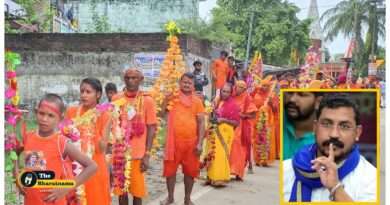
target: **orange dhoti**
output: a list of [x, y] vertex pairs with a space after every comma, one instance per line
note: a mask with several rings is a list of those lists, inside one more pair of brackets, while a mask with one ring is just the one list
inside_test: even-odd
[[195, 178], [199, 176], [200, 169], [200, 165], [199, 158], [195, 153], [196, 144], [197, 140], [187, 140], [182, 139], [184, 140], [177, 140], [175, 141], [174, 160], [164, 160], [164, 171], [163, 176], [166, 177], [170, 177], [176, 175], [177, 170], [179, 165], [181, 165], [183, 174]]
[[147, 194], [147, 188], [146, 188], [144, 172], [141, 171], [141, 165], [142, 161], [140, 160], [132, 160], [131, 167], [131, 175], [130, 180], [131, 180], [130, 184], [129, 193], [133, 195], [135, 197], [142, 198], [146, 196]]

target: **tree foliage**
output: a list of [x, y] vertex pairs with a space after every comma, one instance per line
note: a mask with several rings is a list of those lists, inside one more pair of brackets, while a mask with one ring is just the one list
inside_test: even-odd
[[[344, 37], [356, 39], [356, 47], [353, 56], [353, 61], [360, 74], [367, 75], [368, 59], [369, 54], [378, 54], [378, 38], [380, 37], [384, 38], [385, 32], [385, 14], [384, 10], [378, 8], [373, 2], [380, 2], [376, 0], [343, 0], [334, 7], [326, 11], [321, 17], [321, 21], [324, 21], [324, 30], [326, 33], [326, 40], [332, 40], [340, 34], [344, 34]], [[368, 30], [366, 34], [365, 41], [363, 41], [363, 28], [368, 27]]]
[[[23, 24], [30, 25], [38, 24], [39, 26], [39, 32], [50, 32], [52, 28], [52, 23], [53, 17], [55, 14], [54, 10], [52, 9], [49, 1], [43, 0], [15, 0], [15, 2], [21, 6], [24, 10], [25, 11], [25, 15], [21, 18], [16, 20], [18, 22]], [[8, 21], [5, 21], [5, 32], [8, 33], [20, 33], [24, 31], [17, 29], [12, 29]]]
[[214, 42], [232, 42], [235, 56], [244, 60], [245, 55], [250, 24], [250, 17], [252, 12], [254, 12], [254, 18], [250, 54], [253, 55], [255, 51], [261, 51], [264, 63], [275, 65], [286, 65], [289, 63], [290, 55], [293, 49], [297, 50], [301, 59], [310, 43], [309, 38], [309, 32], [310, 20], [299, 20], [295, 15], [300, 11], [294, 4], [279, 0], [238, 0], [234, 1], [226, 0], [217, 0], [217, 7], [212, 10], [212, 18], [209, 23], [197, 19], [179, 23], [185, 32], [191, 33], [201, 38], [212, 40]]
[[99, 2], [100, 4], [100, 0], [91, 0], [90, 3], [90, 11], [92, 15], [92, 22], [87, 29], [87, 32], [96, 33], [106, 33], [111, 32], [111, 26], [108, 20], [108, 16], [104, 14], [99, 14], [98, 10], [97, 12], [97, 6]]

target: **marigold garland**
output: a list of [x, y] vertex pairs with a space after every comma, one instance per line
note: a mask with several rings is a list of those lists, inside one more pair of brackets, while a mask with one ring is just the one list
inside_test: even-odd
[[200, 167], [201, 169], [205, 168], [207, 169], [210, 167], [211, 163], [215, 158], [216, 142], [216, 129], [218, 129], [218, 125], [213, 123], [210, 123], [210, 126], [208, 130], [207, 141], [208, 141], [207, 146], [207, 154], [201, 163]]
[[[160, 76], [156, 80], [150, 92], [151, 96], [155, 100], [157, 108], [156, 107], [157, 112], [161, 112], [163, 102], [165, 97], [165, 93], [169, 93], [173, 94], [173, 98], [169, 101], [167, 106], [167, 110], [171, 110], [174, 103], [178, 101], [179, 91], [178, 82], [181, 76], [186, 69], [186, 65], [183, 58], [179, 44], [179, 40], [177, 36], [180, 32], [180, 27], [179, 29], [174, 21], [170, 21], [165, 26], [166, 30], [169, 34], [167, 40], [169, 43], [169, 47], [165, 56], [164, 60], [160, 69]], [[160, 146], [160, 141], [162, 141], [162, 135], [158, 135], [153, 142], [153, 146], [151, 152], [152, 157], [155, 155]], [[162, 129], [162, 119], [158, 117], [157, 133], [160, 133]]]
[[256, 153], [261, 163], [262, 163], [267, 161], [269, 152], [268, 151], [270, 147], [270, 133], [267, 124], [268, 115], [265, 111], [265, 109], [260, 109], [260, 116], [256, 126], [258, 132], [257, 133], [255, 141], [255, 145]]

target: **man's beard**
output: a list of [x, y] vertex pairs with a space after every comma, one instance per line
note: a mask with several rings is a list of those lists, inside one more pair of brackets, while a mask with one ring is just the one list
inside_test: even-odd
[[[285, 105], [285, 107], [284, 108], [288, 118], [289, 119], [293, 121], [303, 121], [311, 117], [315, 110], [315, 105], [310, 106], [307, 111], [303, 112], [301, 110], [295, 103], [289, 102]], [[291, 116], [288, 112], [288, 107], [296, 109], [297, 113], [297, 115], [295, 116]]]

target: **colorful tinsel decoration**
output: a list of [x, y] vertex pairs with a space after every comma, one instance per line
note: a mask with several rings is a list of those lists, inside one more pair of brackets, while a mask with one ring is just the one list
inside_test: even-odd
[[255, 146], [256, 152], [255, 152], [260, 160], [261, 163], [265, 163], [267, 161], [268, 157], [268, 151], [270, 147], [270, 140], [269, 131], [267, 127], [267, 114], [266, 109], [262, 109], [263, 107], [259, 110], [260, 114], [259, 119], [256, 125], [257, 130], [258, 132], [256, 136], [255, 142]]
[[16, 133], [16, 127], [18, 122], [22, 117], [22, 113], [18, 107], [20, 99], [19, 94], [18, 88], [16, 71], [16, 67], [21, 64], [21, 58], [19, 54], [11, 51], [6, 49], [5, 55], [5, 59], [6, 71], [5, 76], [6, 78], [5, 100], [5, 117], [6, 121], [5, 126], [5, 202], [8, 204], [17, 204], [16, 194], [16, 190], [14, 190], [14, 186], [16, 181], [13, 175], [14, 166], [14, 162], [18, 160], [18, 157], [16, 151], [18, 149], [19, 143]]

